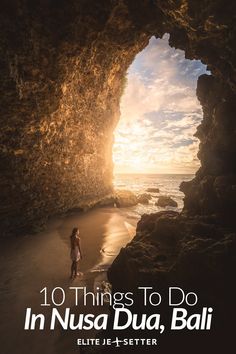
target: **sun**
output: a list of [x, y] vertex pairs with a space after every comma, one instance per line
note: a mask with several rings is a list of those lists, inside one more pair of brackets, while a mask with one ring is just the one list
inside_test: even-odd
[[139, 121], [134, 121], [131, 123], [121, 122], [119, 129], [116, 130], [115, 135], [115, 139], [113, 151], [113, 160], [115, 167], [115, 172], [144, 173], [148, 168], [150, 164], [149, 158], [146, 152], [147, 147], [146, 144], [146, 137], [144, 140], [144, 134], [148, 133], [144, 131], [142, 125]]

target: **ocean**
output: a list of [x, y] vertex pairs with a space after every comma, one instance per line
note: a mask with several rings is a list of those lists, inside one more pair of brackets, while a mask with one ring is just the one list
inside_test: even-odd
[[[181, 211], [183, 207], [183, 200], [184, 194], [178, 189], [182, 181], [189, 181], [194, 178], [194, 174], [116, 174], [114, 177], [114, 185], [115, 189], [126, 189], [131, 191], [138, 195], [138, 194], [147, 193], [147, 188], [155, 187], [159, 188], [160, 192], [158, 193], [150, 193], [152, 197], [148, 205], [139, 204], [133, 207], [126, 208], [125, 212], [129, 215], [130, 218], [140, 218], [140, 216], [144, 214], [148, 214], [156, 212], [163, 210], [170, 210]], [[175, 200], [178, 204], [178, 208], [170, 207], [163, 208], [155, 205], [157, 201], [159, 196], [164, 196], [162, 195], [168, 196]]]

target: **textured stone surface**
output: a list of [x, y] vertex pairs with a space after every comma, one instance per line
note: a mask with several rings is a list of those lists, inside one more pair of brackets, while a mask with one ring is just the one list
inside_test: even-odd
[[[39, 1], [30, 2], [18, 1], [2, 1], [0, 18], [1, 70], [1, 140], [0, 161], [2, 173], [0, 184], [1, 196], [1, 218], [3, 222], [3, 230], [20, 230], [31, 226], [50, 215], [73, 208], [83, 208], [86, 203], [93, 204], [112, 192], [112, 160], [111, 156], [112, 134], [119, 117], [119, 100], [123, 89], [125, 73], [137, 53], [145, 47], [152, 35], [159, 37], [166, 32], [170, 33], [170, 44], [185, 51], [187, 59], [200, 59], [209, 66], [215, 78], [202, 78], [199, 82], [198, 95], [204, 107], [204, 121], [198, 134], [201, 140], [200, 156], [203, 166], [192, 186], [182, 187], [186, 192], [186, 209], [204, 213], [213, 211], [215, 204], [218, 209], [235, 199], [235, 165], [231, 160], [235, 155], [235, 121], [232, 116], [235, 103], [233, 92], [236, 86], [234, 45], [235, 41], [235, 28], [233, 18], [235, 11], [235, 2], [209, 1], [134, 1], [130, 0], [98, 1]], [[218, 200], [216, 204], [204, 196], [207, 189]], [[225, 185], [228, 192], [222, 194]]]
[[159, 200], [155, 203], [157, 206], [164, 207], [170, 206], [171, 207], [176, 207], [178, 206], [177, 202], [170, 197], [168, 196], [161, 196], [157, 199]]
[[198, 157], [201, 161], [201, 167], [197, 173], [195, 179], [190, 182], [183, 182], [181, 188], [185, 195], [185, 205], [184, 210], [193, 214], [215, 214], [219, 217], [234, 222], [236, 199], [236, 166], [235, 162], [236, 150], [236, 122], [235, 118], [236, 104], [235, 95], [228, 89], [227, 85], [219, 82], [211, 76], [204, 75], [199, 78], [198, 82], [197, 95], [202, 105], [204, 114], [203, 120], [197, 131], [196, 135], [201, 141]]
[[147, 188], [147, 190], [146, 191], [150, 193], [159, 193], [160, 192], [159, 188], [155, 188], [151, 187], [152, 188]]
[[[211, 331], [207, 332], [201, 331], [179, 331], [177, 335], [172, 331], [166, 330], [165, 334], [159, 337], [159, 352], [168, 352], [181, 345], [181, 352], [186, 353], [192, 352], [197, 353], [201, 352], [202, 348], [207, 351], [211, 348], [215, 353], [221, 353], [223, 349], [230, 351], [234, 337], [234, 317], [231, 313], [235, 307], [235, 297], [234, 282], [236, 263], [235, 255], [236, 249], [236, 231], [217, 222], [214, 218], [199, 216], [191, 217], [182, 215], [173, 211], [165, 211], [149, 215], [144, 215], [138, 224], [136, 236], [126, 247], [121, 250], [108, 272], [108, 277], [113, 286], [113, 291], [130, 291], [136, 294], [138, 286], [149, 286], [162, 295], [163, 301], [162, 305], [157, 307], [157, 312], [161, 314], [162, 321], [170, 324], [172, 314], [171, 309], [165, 301], [168, 297], [168, 287], [178, 286], [186, 292], [193, 291], [198, 295], [198, 304], [191, 309], [185, 304], [181, 305], [191, 313], [201, 313], [203, 306], [212, 307], [214, 312]], [[153, 313], [154, 309], [152, 306], [142, 306], [142, 300], [137, 296], [133, 312], [138, 314], [147, 313]], [[138, 334], [130, 330], [123, 335], [137, 338], [137, 335], [143, 336], [143, 332]], [[149, 348], [150, 352], [156, 353], [156, 348]]]
[[138, 199], [136, 195], [131, 191], [127, 190], [117, 190], [115, 194], [115, 202], [116, 206], [120, 208], [121, 207], [128, 207], [133, 206], [138, 204]]
[[1, 180], [1, 209], [3, 229], [7, 230], [11, 229], [15, 232], [26, 229], [56, 213], [75, 208], [86, 208], [112, 192], [112, 154], [113, 131], [119, 117], [119, 101], [123, 88], [124, 75], [135, 54], [147, 44], [148, 36], [140, 28], [131, 33], [126, 30], [132, 26], [127, 7], [119, 3], [80, 1], [54, 1], [50, 2], [36, 1], [32, 6], [24, 1], [16, 1], [14, 6], [7, 2], [1, 5], [1, 78], [1, 162], [2, 175]]
[[143, 193], [139, 195], [138, 196], [138, 203], [143, 204], [149, 204], [149, 202], [152, 198], [152, 196], [148, 193]]

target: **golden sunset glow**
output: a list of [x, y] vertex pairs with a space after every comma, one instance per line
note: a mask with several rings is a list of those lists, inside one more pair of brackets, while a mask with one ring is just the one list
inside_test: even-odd
[[121, 115], [119, 123], [115, 131], [115, 141], [113, 149], [113, 157], [115, 168], [115, 173], [193, 173], [199, 168], [199, 162], [197, 158], [198, 140], [193, 136], [202, 118], [202, 110], [195, 93], [198, 76], [206, 72], [206, 67], [199, 61], [186, 60], [183, 51], [171, 48], [168, 43], [168, 34], [161, 39], [152, 38], [148, 46], [140, 53], [136, 57], [127, 74], [127, 84], [120, 103]]

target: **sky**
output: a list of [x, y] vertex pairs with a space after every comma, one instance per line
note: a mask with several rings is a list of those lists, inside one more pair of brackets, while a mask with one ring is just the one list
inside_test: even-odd
[[127, 83], [120, 103], [121, 117], [115, 131], [115, 141], [113, 149], [114, 173], [195, 173], [200, 164], [197, 155], [199, 140], [193, 136], [202, 118], [202, 110], [196, 95], [197, 78], [202, 74], [207, 73], [206, 66], [197, 60], [187, 60], [184, 55], [184, 51], [171, 48], [168, 43], [169, 35], [165, 34], [162, 39], [151, 38], [147, 47], [136, 56], [127, 73]]

